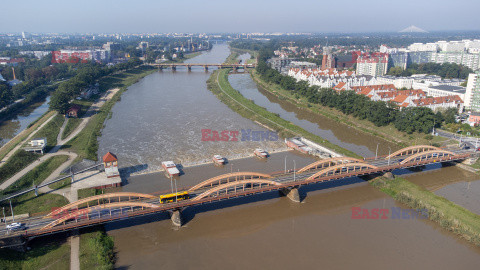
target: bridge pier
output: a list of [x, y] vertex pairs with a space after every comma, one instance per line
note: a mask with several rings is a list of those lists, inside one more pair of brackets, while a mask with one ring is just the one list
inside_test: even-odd
[[158, 66], [158, 70], [159, 72], [163, 72], [163, 67], [162, 66]]
[[205, 65], [204, 67], [204, 71], [207, 72], [208, 72], [208, 66]]
[[391, 172], [387, 172], [382, 175], [388, 179], [392, 180], [395, 179], [395, 175]]
[[187, 65], [187, 71], [190, 72], [192, 71], [192, 67], [189, 65]]
[[176, 71], [176, 66], [172, 65], [171, 69], [173, 70], [171, 71]]
[[234, 72], [237, 72], [238, 71], [238, 67], [234, 66], [233, 69]]
[[294, 202], [300, 203], [301, 201], [300, 195], [298, 189], [298, 187], [293, 187], [295, 188], [285, 188], [280, 190], [281, 195], [287, 196], [287, 198], [288, 198]]
[[170, 211], [171, 216], [171, 220], [173, 225], [179, 227], [181, 227], [183, 222], [182, 220], [181, 211], [179, 210], [175, 210], [171, 212]]

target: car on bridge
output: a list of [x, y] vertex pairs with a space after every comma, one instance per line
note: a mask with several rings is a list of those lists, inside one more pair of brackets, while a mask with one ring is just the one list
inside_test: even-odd
[[11, 224], [6, 226], [8, 230], [13, 231], [21, 230], [25, 229], [25, 225], [21, 223], [17, 222], [15, 222]]

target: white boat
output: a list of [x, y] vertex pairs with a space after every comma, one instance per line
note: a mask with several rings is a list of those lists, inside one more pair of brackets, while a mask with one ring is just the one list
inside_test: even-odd
[[180, 172], [177, 168], [175, 163], [172, 161], [164, 161], [166, 162], [162, 162], [162, 166], [165, 170], [166, 174], [171, 177], [176, 176], [177, 176], [181, 173]]
[[219, 165], [224, 165], [225, 161], [223, 157], [219, 155], [214, 155], [212, 159], [214, 163], [214, 164]]
[[268, 157], [268, 153], [265, 150], [261, 149], [256, 149], [254, 152], [255, 155], [260, 158], [266, 158]]

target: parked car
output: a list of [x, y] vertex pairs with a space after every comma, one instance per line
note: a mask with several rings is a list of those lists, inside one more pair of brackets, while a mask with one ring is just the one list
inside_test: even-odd
[[21, 230], [25, 228], [24, 224], [18, 222], [14, 222], [9, 225], [7, 225], [7, 229], [13, 231]]

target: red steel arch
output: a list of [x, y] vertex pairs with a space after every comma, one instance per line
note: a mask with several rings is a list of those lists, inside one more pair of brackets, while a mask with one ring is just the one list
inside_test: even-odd
[[350, 157], [333, 157], [335, 158], [330, 158], [317, 161], [308, 165], [297, 171], [299, 173], [301, 173], [309, 170], [314, 169], [329, 167], [333, 165], [343, 164], [348, 163], [363, 163], [364, 161], [362, 160]]
[[116, 193], [110, 193], [93, 196], [78, 200], [53, 211], [46, 216], [46, 217], [50, 217], [61, 213], [64, 211], [76, 208], [81, 205], [87, 203], [87, 207], [89, 202], [92, 202], [102, 200], [108, 198], [119, 198], [119, 200], [123, 197], [133, 198], [137, 198], [156, 199], [158, 197], [153, 195], [133, 192], [118, 192]]
[[376, 169], [379, 167], [370, 164], [364, 163], [349, 163], [347, 164], [342, 164], [334, 166], [328, 167], [314, 174], [308, 178], [307, 177], [307, 182], [308, 180], [312, 180], [319, 177], [328, 175], [331, 173], [336, 174], [337, 171], [341, 171], [339, 172], [342, 173], [342, 170], [346, 170], [343, 172], [347, 173], [351, 172], [362, 171], [366, 169]]
[[[210, 196], [215, 193], [216, 194], [224, 193], [226, 194], [243, 190], [248, 186], [246, 185], [251, 185], [249, 189], [260, 188], [263, 186], [275, 185], [276, 186], [281, 186], [281, 184], [275, 181], [270, 180], [254, 179], [244, 180], [233, 182], [228, 183], [216, 186], [204, 192], [192, 199], [192, 201], [197, 201]], [[241, 189], [237, 189], [238, 186], [241, 186]], [[254, 185], [257, 184], [257, 186]]]
[[416, 161], [417, 159], [421, 160], [432, 159], [448, 156], [452, 156], [456, 155], [452, 152], [440, 149], [433, 151], [420, 152], [407, 158], [400, 162], [400, 164], [404, 164], [409, 162]]
[[188, 191], [192, 192], [209, 186], [212, 187], [215, 185], [220, 185], [224, 183], [228, 183], [234, 181], [236, 182], [241, 180], [254, 179], [267, 179], [272, 177], [271, 175], [262, 173], [252, 172], [237, 172], [233, 173], [229, 173], [217, 176], [206, 180], [190, 188]]
[[160, 206], [153, 204], [149, 203], [137, 202], [131, 202], [125, 201], [127, 202], [118, 202], [105, 204], [97, 205], [93, 207], [81, 209], [63, 216], [53, 221], [42, 228], [41, 230], [48, 229], [60, 224], [71, 219], [84, 215], [87, 215], [93, 211], [99, 209], [99, 208], [103, 209], [123, 207], [133, 207], [152, 208], [157, 208]]
[[436, 150], [442, 150], [439, 148], [434, 146], [428, 145], [419, 145], [415, 146], [412, 146], [404, 148], [401, 149], [393, 153], [386, 157], [386, 159], [395, 157], [400, 156], [412, 154], [429, 151]]

